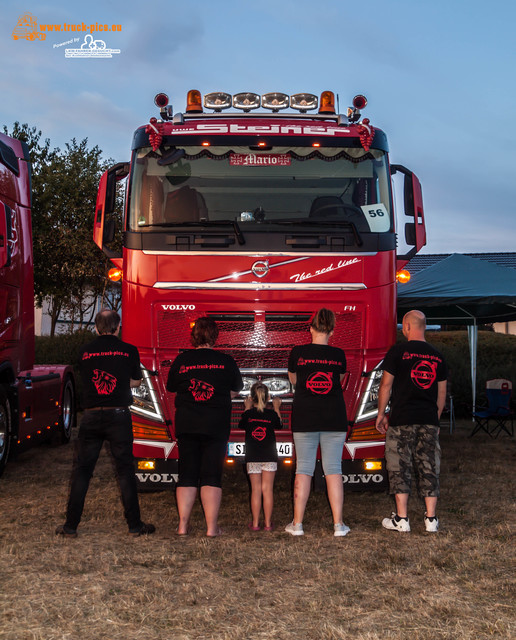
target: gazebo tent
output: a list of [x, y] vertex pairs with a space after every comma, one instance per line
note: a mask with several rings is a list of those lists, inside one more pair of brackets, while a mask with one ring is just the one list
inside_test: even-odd
[[474, 412], [476, 401], [476, 372], [478, 324], [516, 320], [516, 270], [499, 266], [485, 261], [460, 254], [454, 254], [416, 273], [409, 283], [398, 287], [398, 317], [400, 321], [404, 314], [411, 309], [418, 309], [425, 313], [428, 324], [450, 324], [467, 325], [470, 349], [473, 404]]

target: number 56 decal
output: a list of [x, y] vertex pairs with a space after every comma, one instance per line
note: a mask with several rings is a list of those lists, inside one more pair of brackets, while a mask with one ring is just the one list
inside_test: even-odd
[[371, 231], [374, 232], [387, 232], [390, 228], [390, 221], [388, 212], [385, 206], [381, 202], [373, 205], [368, 205], [360, 206], [367, 220]]

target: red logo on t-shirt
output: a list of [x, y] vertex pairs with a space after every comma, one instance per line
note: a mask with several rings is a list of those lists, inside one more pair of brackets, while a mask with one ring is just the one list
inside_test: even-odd
[[252, 432], [252, 435], [256, 440], [261, 441], [266, 437], [266, 430], [263, 426], [255, 428]]
[[212, 385], [201, 380], [196, 379], [192, 378], [191, 383], [189, 389], [193, 396], [196, 401], [206, 401], [210, 399], [213, 395], [215, 390]]
[[310, 376], [307, 380], [306, 384], [306, 388], [313, 393], [318, 394], [327, 394], [331, 391], [332, 387], [332, 374], [324, 372], [316, 372]]
[[116, 387], [117, 381], [116, 377], [102, 370], [94, 369], [94, 376], [92, 380], [95, 386], [98, 393], [103, 395], [107, 395], [112, 393]]
[[436, 379], [437, 362], [432, 362], [425, 360], [421, 360], [411, 369], [411, 377], [413, 382], [422, 389], [429, 389], [435, 381]]

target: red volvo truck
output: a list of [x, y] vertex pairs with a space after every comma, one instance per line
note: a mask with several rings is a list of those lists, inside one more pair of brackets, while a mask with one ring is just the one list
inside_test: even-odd
[[72, 367], [62, 365], [34, 365], [34, 295], [31, 211], [31, 168], [27, 144], [0, 133], [0, 475], [4, 469], [10, 453], [59, 434], [61, 441], [68, 442], [76, 417], [75, 385]]
[[[165, 389], [170, 364], [181, 350], [188, 349], [191, 324], [198, 316], [211, 316], [221, 329], [216, 348], [233, 355], [246, 381], [243, 393], [234, 401], [228, 461], [244, 460], [244, 435], [237, 427], [245, 396], [255, 380], [262, 380], [282, 401], [283, 429], [277, 433], [279, 457], [290, 464], [294, 454], [289, 420], [293, 393], [287, 377], [287, 359], [292, 346], [310, 341], [309, 322], [314, 312], [323, 305], [337, 313], [337, 327], [330, 343], [345, 350], [348, 365], [343, 390], [351, 425], [343, 456], [343, 482], [350, 488], [375, 488], [385, 484], [384, 441], [374, 427], [382, 358], [395, 340], [397, 272], [426, 242], [421, 190], [418, 179], [405, 167], [389, 164], [387, 136], [360, 115], [367, 102], [364, 96], [356, 96], [345, 116], [336, 112], [334, 94], [237, 94], [188, 92], [186, 112], [174, 112], [165, 93], [154, 98], [160, 114], [133, 134], [131, 162], [115, 164], [100, 181], [94, 227], [94, 241], [111, 259], [122, 278], [123, 338], [139, 347], [144, 382], [134, 393], [133, 415], [134, 445], [139, 485], [154, 488], [173, 484], [177, 476], [173, 397]], [[399, 256], [391, 174], [402, 173], [407, 252]], [[114, 216], [117, 182], [127, 177], [122, 254], [109, 248], [115, 237]]]

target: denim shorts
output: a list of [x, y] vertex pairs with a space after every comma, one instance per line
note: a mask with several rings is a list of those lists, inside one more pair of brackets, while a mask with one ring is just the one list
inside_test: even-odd
[[316, 432], [297, 432], [293, 433], [296, 455], [296, 474], [301, 474], [313, 476], [316, 462], [316, 457], [319, 444], [321, 448], [321, 456], [323, 471], [324, 475], [342, 474], [342, 460], [343, 448], [347, 432], [318, 431]]

